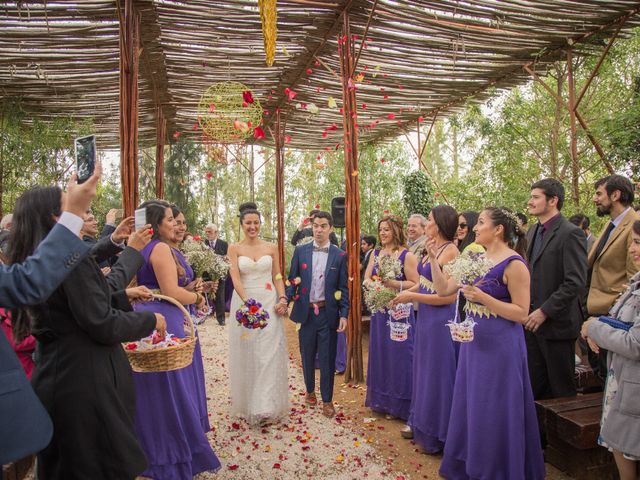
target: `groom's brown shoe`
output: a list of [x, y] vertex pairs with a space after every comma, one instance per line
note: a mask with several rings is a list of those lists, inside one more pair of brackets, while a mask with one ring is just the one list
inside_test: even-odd
[[323, 403], [322, 414], [325, 416], [329, 418], [333, 418], [335, 416], [336, 412], [335, 408], [332, 402], [328, 402], [330, 403]]
[[316, 396], [314, 392], [310, 392], [312, 393], [306, 393], [305, 401], [307, 405], [312, 406], [314, 406], [318, 404]]

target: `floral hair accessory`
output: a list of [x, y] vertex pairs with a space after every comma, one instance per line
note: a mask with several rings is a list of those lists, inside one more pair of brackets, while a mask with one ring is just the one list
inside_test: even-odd
[[516, 231], [522, 231], [522, 223], [520, 219], [518, 218], [516, 214], [504, 208], [500, 208], [499, 211], [512, 222], [513, 222], [516, 229]]

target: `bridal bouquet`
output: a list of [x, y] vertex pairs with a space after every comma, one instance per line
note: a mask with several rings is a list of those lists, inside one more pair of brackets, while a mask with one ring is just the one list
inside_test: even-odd
[[485, 276], [491, 269], [495, 265], [492, 261], [488, 259], [482, 254], [469, 251], [464, 251], [456, 260], [444, 266], [444, 271], [448, 274], [460, 285], [472, 285], [480, 278]]
[[186, 240], [182, 245], [182, 249], [189, 264], [193, 267], [196, 277], [202, 277], [205, 272], [209, 274], [210, 280], [214, 281], [223, 279], [227, 276], [230, 265], [223, 256], [217, 254], [210, 248], [205, 245], [201, 242], [193, 240]]
[[382, 312], [386, 311], [388, 304], [396, 297], [397, 292], [383, 285], [382, 282], [376, 279], [368, 280], [363, 284], [364, 290], [364, 301], [371, 313]]
[[248, 299], [236, 312], [236, 319], [239, 325], [249, 329], [263, 329], [268, 325], [269, 313], [265, 311], [261, 304], [254, 299]]
[[394, 280], [402, 274], [402, 266], [401, 262], [397, 259], [391, 256], [387, 255], [380, 255], [375, 258], [375, 262], [377, 266], [378, 276], [383, 280]]

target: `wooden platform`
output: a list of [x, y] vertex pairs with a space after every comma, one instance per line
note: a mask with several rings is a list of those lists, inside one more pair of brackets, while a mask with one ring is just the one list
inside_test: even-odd
[[599, 423], [602, 411], [602, 393], [598, 392], [572, 397], [536, 401], [536, 408], [541, 429], [546, 434], [547, 444], [545, 451], [545, 460], [551, 464], [575, 478], [581, 480], [613, 480], [618, 478], [617, 471], [613, 457], [610, 452], [597, 444], [600, 427]]

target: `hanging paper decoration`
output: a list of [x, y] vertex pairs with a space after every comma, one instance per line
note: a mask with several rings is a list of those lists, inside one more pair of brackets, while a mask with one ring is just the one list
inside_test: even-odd
[[205, 137], [216, 143], [237, 143], [242, 141], [253, 134], [253, 129], [261, 124], [263, 111], [259, 101], [247, 86], [238, 82], [227, 81], [214, 84], [207, 89], [200, 100], [198, 107], [198, 122]]
[[[269, 67], [273, 65], [275, 57], [277, 33], [277, 19], [276, 0], [258, 0], [261, 20], [266, 59], [266, 63]], [[283, 51], [286, 53], [283, 46]]]

